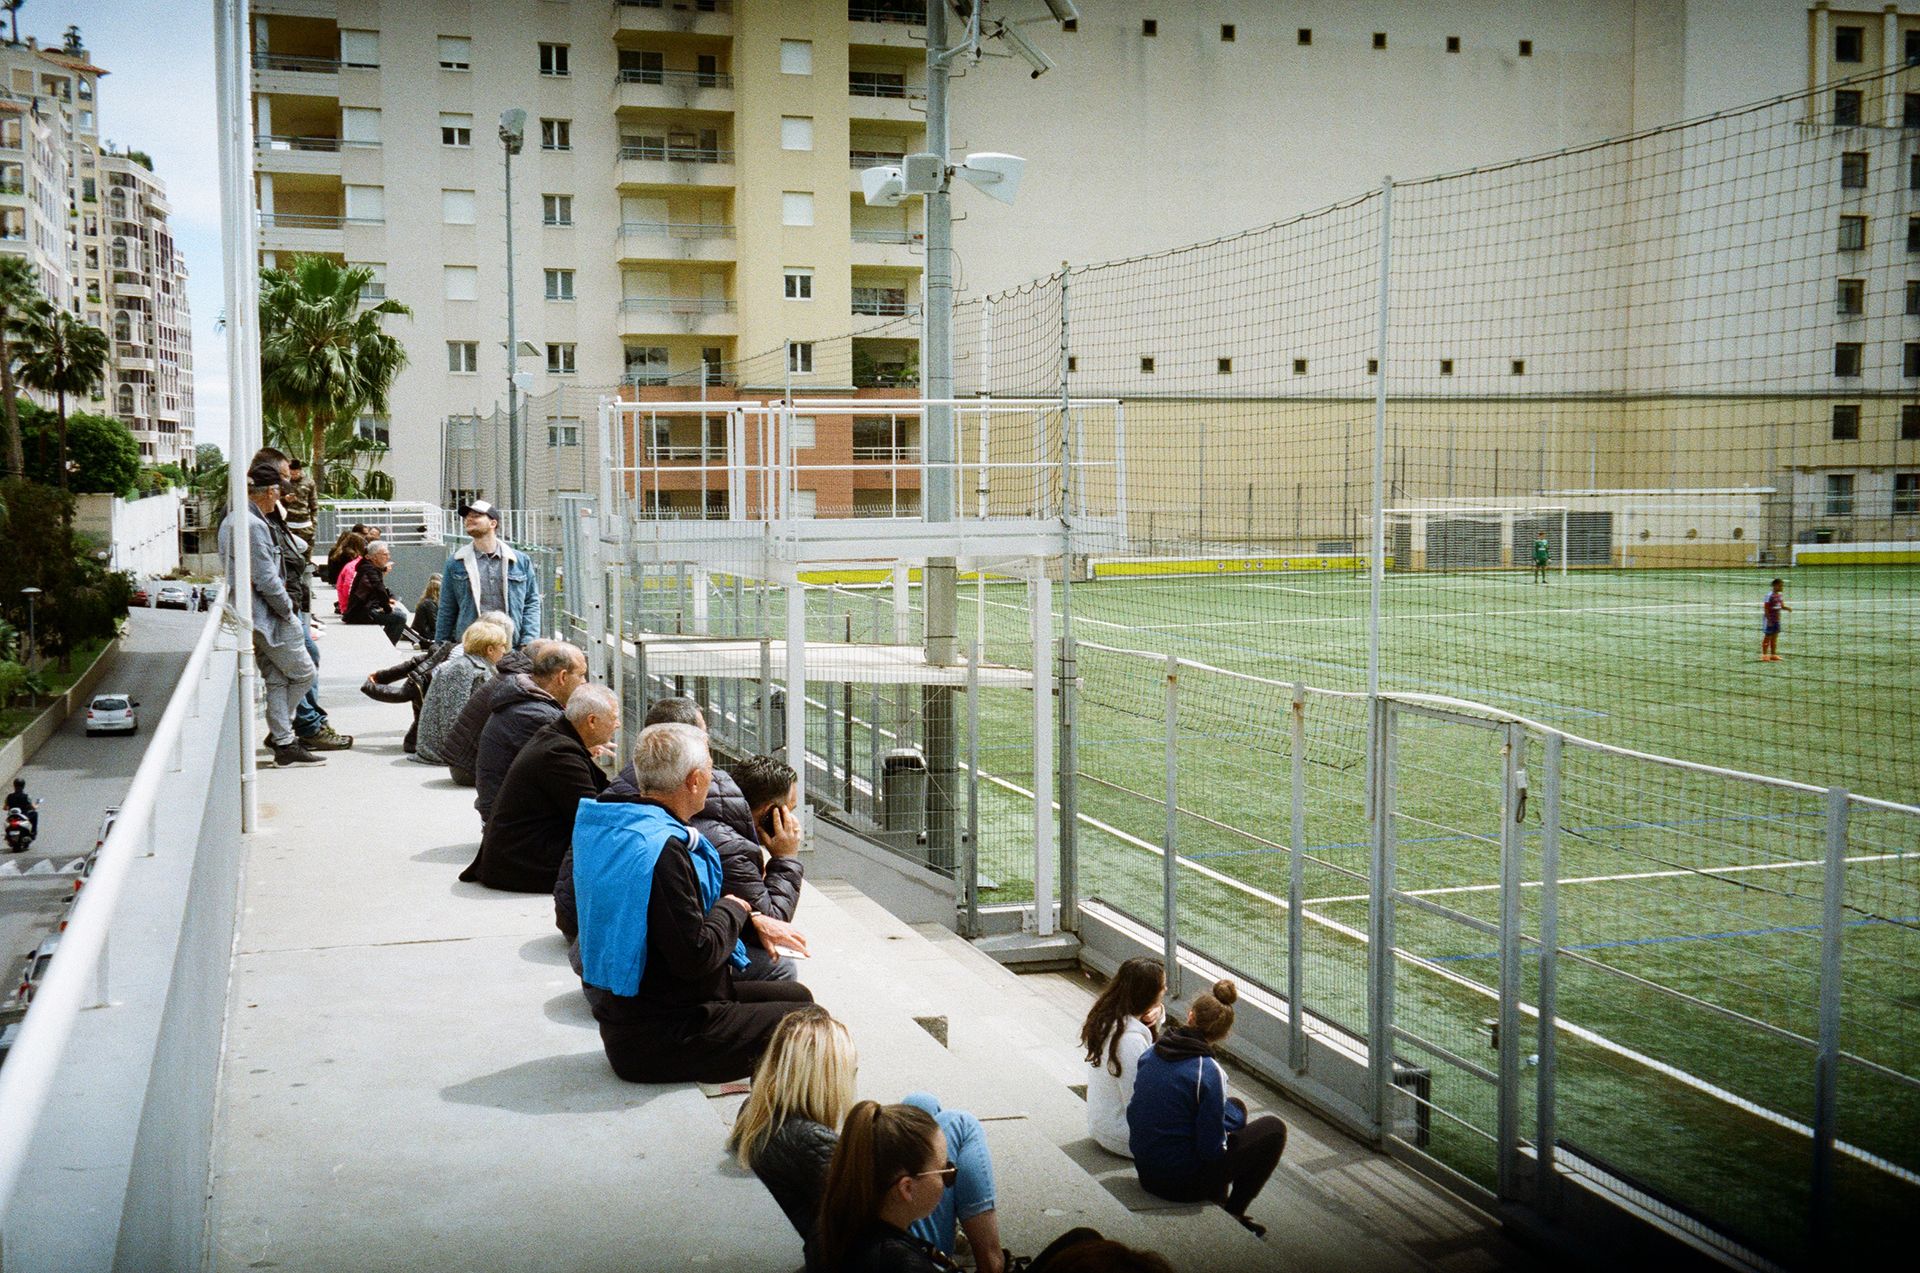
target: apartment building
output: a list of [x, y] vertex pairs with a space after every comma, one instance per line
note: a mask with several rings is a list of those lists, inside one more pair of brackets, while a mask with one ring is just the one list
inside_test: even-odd
[[75, 29], [59, 49], [33, 40], [0, 45], [0, 251], [26, 256], [33, 264], [48, 300], [111, 334], [114, 344], [109, 376], [98, 399], [87, 407], [117, 416], [133, 431], [143, 460], [161, 464], [192, 456], [194, 448], [190, 310], [185, 292], [186, 266], [172, 239], [164, 184], [144, 155], [116, 152], [102, 145], [98, 93], [106, 70], [91, 63]]

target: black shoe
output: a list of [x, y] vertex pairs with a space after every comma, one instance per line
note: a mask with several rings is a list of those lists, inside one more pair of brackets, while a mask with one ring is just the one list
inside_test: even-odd
[[1234, 1218], [1244, 1227], [1255, 1236], [1259, 1238], [1264, 1238], [1267, 1232], [1266, 1227], [1250, 1219], [1244, 1215], [1235, 1215]]
[[309, 751], [296, 740], [294, 743], [272, 747], [276, 767], [314, 766], [325, 765], [325, 760]]

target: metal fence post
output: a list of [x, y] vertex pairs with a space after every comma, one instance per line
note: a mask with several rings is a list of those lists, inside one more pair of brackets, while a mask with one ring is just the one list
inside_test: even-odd
[[1559, 1193], [1555, 1162], [1557, 1133], [1556, 1118], [1557, 1025], [1558, 888], [1563, 742], [1559, 735], [1548, 735], [1545, 740], [1542, 805], [1541, 901], [1539, 915], [1539, 967], [1535, 1145], [1537, 1178], [1534, 1193], [1535, 1206], [1549, 1218], [1558, 1212]]
[[1391, 1096], [1393, 1088], [1393, 1011], [1394, 977], [1392, 888], [1394, 876], [1392, 788], [1396, 778], [1395, 750], [1396, 709], [1376, 695], [1370, 699], [1369, 762], [1370, 777], [1368, 807], [1370, 838], [1368, 939], [1368, 1018], [1369, 1102], [1376, 1138], [1383, 1143], [1391, 1133]]
[[1288, 1063], [1296, 1073], [1305, 1072], [1308, 1062], [1304, 1023], [1304, 941], [1302, 908], [1304, 904], [1306, 694], [1304, 684], [1296, 682], [1293, 694], [1291, 757], [1291, 814], [1288, 913], [1288, 1000], [1289, 1004]]
[[1831, 787], [1827, 794], [1818, 999], [1818, 1023], [1813, 1120], [1813, 1150], [1811, 1180], [1811, 1206], [1812, 1252], [1828, 1251], [1835, 1220], [1835, 1142], [1837, 1134], [1845, 874], [1850, 793], [1844, 787]]
[[1500, 863], [1498, 1024], [1499, 1028], [1496, 1145], [1498, 1195], [1505, 1202], [1519, 1199], [1519, 1111], [1522, 1062], [1520, 1014], [1522, 921], [1521, 894], [1523, 875], [1527, 737], [1525, 725], [1511, 721], [1504, 726]]
[[1177, 932], [1178, 704], [1179, 659], [1169, 654], [1166, 667], [1164, 708], [1165, 724], [1165, 830], [1163, 850], [1163, 921], [1165, 969], [1167, 985], [1166, 997], [1169, 1002], [1179, 999], [1181, 982]]
[[771, 754], [773, 747], [771, 737], [771, 707], [770, 692], [771, 670], [770, 639], [766, 634], [763, 614], [760, 641], [760, 663], [757, 745], [757, 750], [763, 754]]
[[[1076, 643], [1071, 633], [1071, 615], [1064, 608], [1068, 592], [1063, 589], [1063, 616], [1069, 631], [1062, 637], [1059, 682], [1059, 793], [1060, 815], [1058, 834], [1059, 839], [1061, 928], [1069, 932], [1078, 931], [1077, 738], [1077, 666]], [[1072, 560], [1070, 552], [1065, 562], [1067, 573], [1071, 574]]]
[[[980, 931], [978, 908], [979, 857], [979, 820], [978, 797], [979, 769], [979, 668], [982, 651], [980, 643], [975, 641], [969, 661], [967, 694], [968, 714], [967, 846], [963, 858], [962, 896], [965, 904], [964, 937], [977, 937]], [[851, 715], [851, 690], [849, 686], [848, 710]]]

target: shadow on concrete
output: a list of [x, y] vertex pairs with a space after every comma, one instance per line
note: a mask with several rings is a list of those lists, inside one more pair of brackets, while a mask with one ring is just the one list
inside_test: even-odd
[[466, 842], [458, 844], [447, 845], [425, 850], [412, 856], [411, 861], [452, 864], [464, 866], [471, 862], [478, 849], [478, 842]]
[[520, 948], [520, 958], [531, 963], [553, 966], [569, 966], [566, 940], [557, 930], [550, 934], [531, 939]]
[[597, 1030], [597, 1023], [583, 994], [577, 990], [570, 990], [547, 1001], [542, 1007], [547, 1019], [559, 1024]]
[[445, 1101], [534, 1115], [620, 1112], [640, 1108], [660, 1096], [681, 1090], [687, 1085], [647, 1085], [626, 1083], [613, 1074], [602, 1050], [554, 1055], [527, 1062], [441, 1089], [441, 1098]]

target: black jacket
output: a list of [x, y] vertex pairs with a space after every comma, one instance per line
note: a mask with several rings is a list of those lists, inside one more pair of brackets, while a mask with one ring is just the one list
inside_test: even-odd
[[296, 537], [287, 525], [283, 514], [278, 511], [267, 519], [281, 566], [282, 579], [295, 613], [311, 613], [312, 595], [308, 579], [311, 568], [311, 562], [306, 545]]
[[595, 800], [608, 783], [571, 723], [563, 717], [537, 731], [519, 751], [500, 786], [475, 861], [459, 878], [498, 890], [531, 893], [552, 893], [561, 859], [570, 853], [574, 819], [580, 800]]
[[450, 767], [471, 771], [475, 769], [479, 741], [490, 716], [494, 695], [503, 690], [516, 674], [531, 672], [531, 659], [517, 649], [501, 657], [495, 666], [496, 677], [482, 683], [472, 694], [448, 735], [442, 753]]
[[957, 1267], [949, 1258], [916, 1236], [876, 1220], [855, 1239], [837, 1270], [822, 1269], [810, 1247], [807, 1265], [808, 1273], [952, 1273]]
[[350, 624], [384, 624], [393, 614], [394, 596], [384, 583], [385, 571], [368, 559], [362, 559], [353, 579], [343, 617], [344, 622]]
[[837, 1141], [837, 1133], [831, 1128], [807, 1118], [794, 1115], [774, 1126], [752, 1159], [752, 1169], [778, 1203], [803, 1241], [811, 1239], [827, 1174]]
[[438, 600], [424, 598], [415, 612], [408, 629], [424, 644], [430, 646], [435, 643]]
[[484, 821], [489, 820], [496, 796], [516, 756], [537, 731], [562, 717], [561, 705], [525, 675], [514, 675], [499, 683], [492, 696], [486, 725], [480, 736], [473, 768], [476, 776], [476, 807]]
[[[790, 923], [797, 909], [804, 869], [798, 857], [773, 857], [766, 854], [759, 843], [748, 803], [731, 775], [716, 766], [706, 804], [691, 822], [713, 843], [721, 859], [723, 875], [722, 892], [740, 897], [758, 913]], [[631, 762], [607, 789], [609, 795], [638, 796], [637, 778]], [[744, 940], [757, 945], [757, 935], [750, 929]]]
[[433, 670], [446, 660], [456, 648], [453, 643], [439, 643], [396, 665], [370, 674], [370, 684], [363, 682], [361, 691], [376, 701], [395, 703], [411, 703], [417, 707], [423, 701]]

